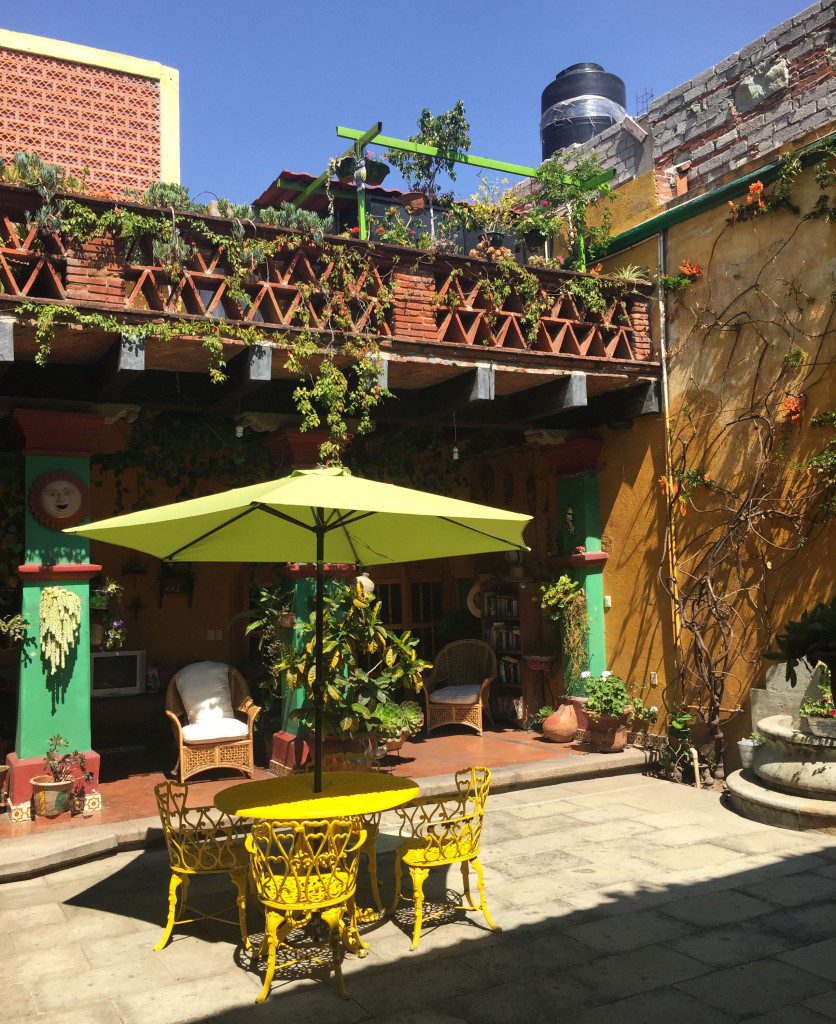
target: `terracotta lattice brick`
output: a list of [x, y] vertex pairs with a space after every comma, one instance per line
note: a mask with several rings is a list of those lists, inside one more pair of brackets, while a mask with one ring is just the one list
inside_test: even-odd
[[126, 188], [142, 190], [160, 177], [160, 99], [158, 82], [122, 72], [73, 63], [60, 59], [0, 48], [0, 156], [9, 157], [17, 150], [35, 150], [47, 161], [57, 163], [78, 174], [86, 164], [89, 169], [88, 181], [93, 188], [120, 193]]

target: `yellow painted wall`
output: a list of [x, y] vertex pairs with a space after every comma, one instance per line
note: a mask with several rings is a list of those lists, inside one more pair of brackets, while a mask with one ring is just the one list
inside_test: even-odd
[[[687, 464], [706, 470], [718, 484], [739, 479], [751, 464], [755, 434], [750, 428], [734, 430], [717, 446], [719, 427], [748, 406], [750, 392], [775, 380], [787, 350], [797, 344], [807, 353], [806, 370], [783, 375], [780, 393], [803, 392], [808, 400], [802, 427], [782, 426], [782, 465], [797, 465], [824, 446], [829, 434], [808, 427], [814, 413], [836, 407], [836, 338], [832, 298], [836, 274], [836, 227], [821, 219], [805, 221], [786, 211], [729, 226], [726, 204], [669, 229], [667, 273], [674, 274], [684, 258], [704, 269], [703, 279], [669, 303], [668, 344], [670, 415], [674, 431], [686, 405], [696, 409], [697, 434]], [[605, 571], [605, 592], [612, 595], [613, 607], [607, 614], [607, 647], [613, 671], [641, 684], [646, 699], [661, 706], [696, 701], [691, 685], [684, 694], [677, 684], [670, 602], [656, 581], [664, 526], [659, 479], [664, 473], [664, 418], [660, 416], [639, 420], [631, 431], [606, 435], [601, 479], [605, 545], [612, 553]], [[769, 598], [774, 614], [767, 635], [753, 629], [754, 618], [742, 599], [737, 607], [743, 617], [736, 627], [745, 640], [729, 675], [724, 702], [727, 741], [749, 732], [748, 695], [752, 686], [762, 684], [765, 664], [758, 655], [782, 623], [832, 595], [836, 542], [832, 524], [782, 569], [778, 554], [769, 577]], [[650, 200], [645, 217], [636, 217], [635, 197], [652, 195], [653, 174], [629, 185], [631, 197], [614, 205], [614, 234], [660, 212]], [[630, 263], [658, 271], [656, 237], [606, 262], [604, 272]], [[799, 178], [792, 198], [805, 214], [811, 209], [820, 192], [809, 170]], [[706, 520], [692, 510], [676, 522], [679, 549], [683, 551]], [[659, 691], [647, 689], [649, 671], [659, 671]], [[659, 308], [655, 304], [654, 333], [658, 352]], [[794, 486], [806, 486], [810, 479], [796, 473]], [[816, 341], [811, 336], [830, 330], [829, 336]]]

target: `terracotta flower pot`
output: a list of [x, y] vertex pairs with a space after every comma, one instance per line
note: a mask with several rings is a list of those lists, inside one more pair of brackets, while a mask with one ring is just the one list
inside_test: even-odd
[[32, 805], [34, 815], [49, 818], [55, 818], [69, 809], [70, 793], [75, 780], [71, 779], [59, 782], [54, 781], [50, 775], [40, 775], [29, 780], [33, 788]]
[[542, 721], [542, 727], [543, 736], [548, 741], [558, 743], [565, 743], [573, 740], [578, 730], [578, 721], [574, 705], [570, 703], [564, 703], [555, 712]]
[[404, 208], [412, 215], [422, 212], [426, 206], [426, 198], [425, 194], [419, 191], [404, 193], [401, 198], [401, 202]]
[[604, 715], [599, 716], [595, 719], [589, 718], [587, 728], [588, 744], [593, 751], [603, 753], [624, 751], [627, 741], [627, 732], [626, 727], [630, 716], [626, 714], [619, 717]]

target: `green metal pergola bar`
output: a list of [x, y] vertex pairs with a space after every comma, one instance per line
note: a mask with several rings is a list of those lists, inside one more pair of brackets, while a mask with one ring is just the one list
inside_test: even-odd
[[[354, 140], [353, 144], [338, 157], [337, 161], [353, 155], [358, 162], [362, 160], [365, 146], [371, 144], [381, 145], [387, 148], [429, 156], [448, 155], [436, 147], [426, 145], [381, 134], [382, 123], [378, 122], [364, 132], [342, 126], [337, 126], [337, 136]], [[536, 177], [539, 168], [476, 156], [468, 153], [456, 153], [449, 156], [453, 162], [525, 177]], [[312, 195], [322, 190], [330, 176], [330, 166], [305, 188], [280, 178], [276, 181], [279, 187], [297, 190], [301, 193], [291, 201], [298, 208]], [[355, 192], [357, 202], [359, 235], [362, 240], [368, 239], [365, 187], [361, 183]], [[613, 171], [606, 171], [601, 174], [582, 183], [585, 188], [593, 188], [613, 177]], [[346, 199], [351, 196], [351, 192], [331, 190], [334, 194]]]
[[[452, 157], [454, 162], [526, 177], [536, 177], [539, 168], [477, 156], [467, 153], [459, 153]], [[429, 156], [437, 156], [440, 152], [438, 148], [379, 134], [367, 142], [393, 149]], [[607, 170], [583, 183], [586, 188], [592, 188], [609, 180], [613, 175], [613, 170]], [[354, 129], [338, 126], [336, 130], [338, 136], [345, 138], [361, 138], [361, 133]]]
[[[338, 137], [360, 140], [364, 139], [364, 144], [372, 143], [394, 149], [429, 156], [438, 156], [440, 152], [438, 148], [379, 134], [370, 139], [364, 134], [354, 129], [338, 126], [336, 132]], [[476, 156], [466, 153], [456, 153], [453, 158], [455, 162], [521, 176], [532, 177], [536, 175], [538, 168]]]

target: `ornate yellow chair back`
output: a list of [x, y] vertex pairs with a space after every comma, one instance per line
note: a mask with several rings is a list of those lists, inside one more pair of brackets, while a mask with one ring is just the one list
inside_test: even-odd
[[263, 903], [287, 910], [310, 910], [344, 903], [353, 896], [356, 890], [359, 850], [366, 838], [366, 833], [358, 818], [339, 818], [326, 820], [264, 822], [256, 824], [247, 840], [257, 892]]
[[437, 801], [419, 801], [396, 811], [401, 819], [400, 835], [423, 840], [422, 860], [426, 862], [454, 862], [478, 856], [484, 813], [490, 786], [491, 773], [487, 767], [476, 767], [456, 773], [457, 795]]
[[172, 870], [190, 873], [229, 871], [239, 865], [243, 847], [234, 842], [241, 839], [244, 830], [241, 821], [211, 806], [187, 807], [189, 785], [166, 781], [155, 785], [155, 794]]

